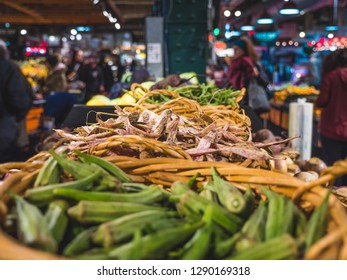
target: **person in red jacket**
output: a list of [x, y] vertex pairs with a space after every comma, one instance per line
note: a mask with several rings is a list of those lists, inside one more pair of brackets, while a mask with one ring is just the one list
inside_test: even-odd
[[246, 40], [241, 39], [233, 42], [232, 46], [234, 50], [234, 55], [229, 67], [228, 71], [227, 76], [232, 87], [236, 89], [239, 89], [247, 87], [251, 78], [257, 76], [258, 72], [252, 59], [249, 52]]
[[[325, 161], [328, 165], [332, 165], [336, 161], [342, 159], [347, 158], [347, 49], [342, 49], [331, 54], [326, 57], [323, 66], [323, 79], [320, 90], [320, 94], [316, 102], [317, 107], [323, 108], [320, 121], [319, 128]], [[335, 185], [338, 186], [347, 186], [347, 176], [336, 180]]]

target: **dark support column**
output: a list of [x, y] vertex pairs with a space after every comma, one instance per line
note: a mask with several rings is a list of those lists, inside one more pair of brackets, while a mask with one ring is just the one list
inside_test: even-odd
[[[162, 0], [163, 2], [165, 23], [164, 40], [166, 48], [166, 61], [165, 74], [188, 72], [195, 72], [198, 74], [205, 75], [206, 70], [208, 42], [207, 39], [207, 17], [208, 0]], [[206, 79], [199, 76], [199, 81], [203, 81]]]

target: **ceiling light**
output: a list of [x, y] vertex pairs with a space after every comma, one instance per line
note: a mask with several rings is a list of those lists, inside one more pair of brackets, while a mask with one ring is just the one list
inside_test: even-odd
[[262, 25], [273, 24], [274, 22], [273, 18], [271, 18], [269, 14], [268, 14], [265, 10], [257, 20], [256, 23], [260, 25]]
[[77, 33], [78, 33], [76, 29], [71, 29], [70, 32], [72, 35], [77, 35]]
[[226, 17], [230, 17], [231, 15], [231, 14], [230, 10], [225, 10], [224, 13], [225, 18]]
[[334, 34], [330, 33], [328, 35], [329, 40], [330, 39], [334, 38]]
[[235, 11], [234, 15], [237, 17], [241, 16], [241, 11], [237, 10], [238, 11]]
[[245, 31], [254, 31], [255, 30], [254, 26], [250, 25], [245, 25], [241, 26], [240, 30]]
[[302, 38], [304, 38], [306, 35], [306, 33], [302, 31], [302, 32], [299, 33], [299, 37]]
[[121, 27], [119, 23], [116, 23], [115, 26], [116, 29], [120, 29]]
[[295, 41], [294, 46], [298, 47], [296, 46], [299, 46], [299, 44], [300, 43], [296, 42]]
[[62, 37], [62, 41], [65, 42], [67, 42], [67, 38], [66, 37]]
[[56, 37], [52, 35], [49, 36], [49, 41], [53, 42], [54, 41], [56, 40]]
[[111, 15], [108, 11], [104, 10], [103, 13], [104, 16], [106, 17], [110, 17]]
[[22, 29], [21, 31], [20, 29], [20, 34], [22, 35], [26, 35], [27, 34], [27, 30], [26, 29]]
[[92, 2], [95, 6], [96, 5], [101, 1], [99, 0], [92, 0]]
[[111, 23], [116, 23], [117, 21], [117, 19], [113, 17], [110, 17], [109, 20]]
[[73, 35], [71, 35], [70, 38], [70, 40], [75, 40], [75, 36]]
[[280, 14], [283, 15], [296, 15], [300, 13], [300, 11], [297, 6], [293, 1], [289, 0], [290, 1], [286, 1], [286, 2], [283, 6], [279, 11]]
[[10, 26], [11, 26], [9, 22], [6, 22], [5, 24], [5, 28], [10, 28]]
[[330, 26], [326, 26], [325, 29], [327, 31], [337, 31], [338, 30], [338, 26], [334, 25]]
[[76, 39], [80, 41], [82, 39], [82, 35], [81, 34], [77, 34], [76, 37]]

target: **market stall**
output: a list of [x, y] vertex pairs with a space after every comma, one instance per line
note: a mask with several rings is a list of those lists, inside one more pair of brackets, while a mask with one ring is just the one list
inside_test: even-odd
[[[347, 173], [346, 161], [337, 162], [333, 167], [326, 168], [320, 161], [295, 162], [298, 154], [284, 146], [290, 139], [271, 142], [270, 138], [260, 134], [253, 137], [249, 130], [249, 120], [240, 110], [237, 103], [245, 92], [234, 91], [233, 99], [225, 99], [225, 105], [204, 105], [179, 95], [187, 92], [182, 89], [148, 91], [135, 83], [130, 91], [134, 94], [140, 89], [146, 92], [135, 105], [122, 108], [116, 107], [110, 119], [102, 120], [102, 113], [97, 114], [96, 123], [78, 127], [72, 133], [56, 129], [57, 137], [51, 150], [42, 152], [23, 163], [7, 163], [0, 165], [0, 171], [5, 177], [1, 187], [1, 217], [4, 227], [0, 235], [0, 241], [3, 248], [0, 258], [27, 259], [53, 259], [65, 257], [76, 259], [300, 259], [345, 259], [345, 237], [347, 216], [342, 202], [323, 187], [336, 177]], [[154, 99], [159, 93], [170, 97], [170, 101]]]

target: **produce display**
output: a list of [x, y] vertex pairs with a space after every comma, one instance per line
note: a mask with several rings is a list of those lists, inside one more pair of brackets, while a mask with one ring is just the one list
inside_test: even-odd
[[48, 71], [47, 67], [45, 66], [44, 61], [43, 59], [32, 59], [25, 61], [20, 64], [20, 67], [23, 73], [27, 78], [27, 79], [33, 88], [37, 88], [42, 81], [47, 77]]
[[150, 94], [155, 93], [145, 100], [146, 103], [155, 104], [161, 104], [169, 101], [174, 98], [183, 97], [196, 101], [201, 105], [229, 105], [234, 108], [237, 108], [237, 103], [244, 92], [240, 90], [235, 90], [228, 88], [220, 89], [214, 85], [202, 84], [184, 85], [177, 87], [169, 86], [165, 86], [165, 90], [161, 87], [156, 87], [151, 91], [148, 86], [149, 84], [151, 89], [156, 85], [151, 82], [146, 82], [142, 84], [134, 84], [131, 86], [131, 90], [127, 91], [120, 97], [111, 100], [105, 96], [101, 95], [94, 96], [85, 104], [88, 106], [98, 106], [117, 105], [122, 106], [135, 105], [137, 101], [141, 99], [144, 95], [150, 93]]
[[152, 104], [144, 103], [144, 99], [140, 99], [136, 106], [123, 108], [117, 107], [113, 118], [103, 121], [102, 114], [97, 114], [98, 123], [78, 128], [72, 134], [62, 130], [56, 130], [57, 135], [63, 138], [71, 151], [78, 149], [98, 156], [119, 155], [132, 156], [138, 158], [144, 158], [167, 157], [192, 159], [196, 161], [225, 161], [242, 163], [246, 166], [250, 165], [254, 167], [259, 166], [267, 167], [272, 156], [271, 150], [267, 149], [279, 144], [284, 144], [291, 139], [262, 143], [252, 142], [252, 137], [250, 131], [250, 121], [248, 117], [234, 110], [230, 107], [220, 106], [200, 106], [196, 101], [181, 97], [162, 104]]
[[[19, 173], [9, 173], [1, 192], [1, 224], [3, 229], [22, 244], [50, 254], [56, 254], [75, 259], [225, 259], [238, 260], [259, 259], [263, 260], [278, 259], [288, 259], [347, 258], [345, 254], [347, 243], [342, 246], [335, 246], [328, 233], [329, 229], [338, 241], [346, 231], [346, 213], [340, 204], [325, 191], [314, 189], [306, 190], [315, 195], [309, 200], [296, 204], [281, 193], [298, 198], [295, 189], [302, 181], [284, 174], [242, 167], [228, 163], [207, 163], [170, 159], [163, 163], [158, 159], [151, 159], [128, 161], [132, 158], [115, 156], [105, 159], [89, 155], [76, 150], [69, 160], [64, 153], [58, 154], [52, 150], [49, 154], [39, 155], [22, 165], [24, 176], [17, 185], [6, 182], [18, 180]], [[171, 177], [172, 183], [167, 190], [155, 184], [139, 183], [139, 177], [133, 174], [142, 174], [146, 169], [163, 170], [182, 169]], [[28, 252], [24, 247], [18, 247], [15, 254], [39, 254], [37, 250]], [[238, 178], [246, 174], [250, 181], [237, 187]], [[0, 170], [9, 170], [12, 164], [2, 164]], [[44, 161], [43, 167], [37, 169], [41, 157]], [[265, 187], [270, 177], [273, 188]], [[343, 223], [344, 227], [336, 230], [336, 225]], [[36, 257], [52, 258], [42, 253]], [[34, 169], [29, 180], [27, 173]], [[0, 243], [5, 238], [0, 232]], [[5, 242], [1, 247], [7, 249]], [[149, 161], [157, 164], [148, 165]], [[251, 181], [256, 179], [257, 185]]]
[[[96, 113], [97, 123], [79, 127], [71, 132], [57, 129], [53, 149], [38, 154], [25, 162], [0, 164], [0, 201], [0, 258], [49, 259], [63, 258], [84, 259], [311, 259], [347, 259], [347, 216], [345, 208], [339, 200], [322, 186], [328, 186], [337, 177], [347, 173], [347, 161], [341, 161], [329, 168], [316, 157], [306, 161], [298, 161], [298, 154], [287, 145], [290, 140], [276, 137], [267, 129], [252, 134], [249, 119], [237, 105], [245, 91], [232, 95], [232, 102], [224, 97], [224, 91], [210, 92], [207, 86], [149, 90], [136, 84], [129, 91], [138, 95], [136, 104], [122, 108], [115, 105], [115, 112], [106, 120], [103, 113]], [[221, 93], [216, 102], [226, 100], [224, 105], [213, 105], [212, 99]], [[170, 97], [168, 101], [158, 99], [157, 95]]]
[[286, 99], [292, 96], [298, 95], [303, 97], [310, 98], [309, 96], [311, 95], [316, 96], [320, 93], [319, 92], [315, 87], [309, 86], [302, 87], [296, 86], [289, 86], [281, 90], [275, 92], [273, 100], [278, 103], [283, 103], [287, 100]]

